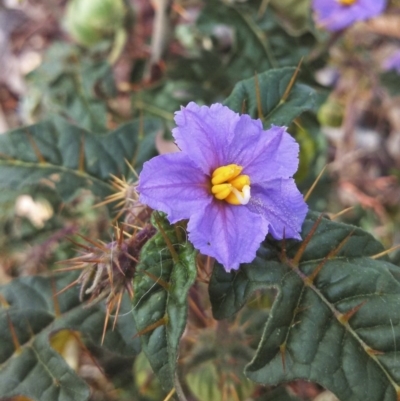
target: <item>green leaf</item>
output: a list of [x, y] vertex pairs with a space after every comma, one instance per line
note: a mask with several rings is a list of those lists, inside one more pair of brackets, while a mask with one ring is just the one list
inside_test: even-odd
[[[60, 353], [50, 345], [53, 337], [63, 330], [67, 329], [78, 333], [84, 341], [100, 344], [105, 316], [104, 309], [99, 305], [85, 309], [79, 301], [77, 289], [72, 289], [58, 296], [55, 304], [53, 293], [68, 285], [75, 277], [70, 274], [61, 274], [56, 277], [26, 277], [15, 279], [9, 284], [0, 288], [0, 397], [25, 396], [38, 401], [84, 401], [89, 399], [90, 392], [87, 385], [66, 362]], [[104, 346], [115, 354], [124, 355], [136, 355], [139, 351], [138, 341], [131, 340], [136, 332], [130, 314], [125, 314], [127, 302], [119, 318], [113, 332], [110, 326], [106, 333]], [[15, 333], [19, 346], [13, 340], [13, 332]]]
[[254, 323], [255, 314], [246, 307], [240, 315], [236, 317], [236, 322], [221, 321], [216, 324], [210, 323], [207, 327], [203, 327], [196, 332], [196, 339], [185, 356], [181, 370], [184, 375], [185, 383], [196, 400], [203, 401], [215, 401], [236, 399], [245, 400], [251, 398], [256, 386], [245, 377], [243, 372], [245, 365], [249, 363], [254, 353], [251, 343], [257, 335], [253, 332], [247, 332], [249, 327], [253, 328], [250, 322]]
[[143, 394], [146, 401], [158, 401], [163, 399], [164, 392], [157, 377], [154, 374], [150, 364], [145, 354], [142, 351], [135, 359], [133, 370], [133, 374], [135, 379], [135, 383], [138, 388], [141, 389], [145, 388], [146, 390], [144, 395], [142, 390], [137, 392]]
[[212, 275], [209, 287], [209, 293], [213, 311], [214, 318], [219, 319], [224, 319], [232, 316], [240, 310], [254, 291], [270, 286], [276, 286], [280, 281], [284, 273], [280, 269], [276, 267], [277, 262], [269, 260], [267, 269], [266, 264], [266, 259], [269, 252], [264, 246], [261, 246], [254, 261], [250, 264], [242, 264], [240, 268], [237, 272], [227, 273], [221, 265], [217, 264]]
[[[268, 7], [264, 14], [260, 16], [260, 7], [257, 6], [252, 12], [253, 18], [257, 23], [258, 28], [264, 32], [269, 41], [269, 46], [276, 62], [273, 68], [298, 65], [302, 57], [307, 57], [314, 48], [317, 43], [314, 33], [306, 32], [300, 36], [296, 36], [301, 32], [297, 31], [287, 30], [288, 26], [285, 22], [290, 19], [292, 23], [295, 9], [293, 5], [289, 11], [286, 7], [285, 12], [279, 10], [278, 15], [274, 12], [273, 7]], [[305, 64], [302, 70], [303, 75], [311, 65]], [[308, 71], [311, 82], [314, 82], [313, 71]], [[295, 5], [301, 8], [301, 3], [306, 0], [297, 0]], [[284, 2], [289, 2], [294, 3], [294, 0], [283, 0], [279, 5]], [[300, 14], [311, 10], [304, 10], [299, 10]], [[300, 17], [304, 22], [304, 15]], [[257, 73], [263, 70], [257, 69]], [[275, 4], [277, 7], [277, 0]]]
[[[189, 242], [184, 242], [180, 237], [185, 235], [180, 227], [170, 226], [166, 220], [162, 220], [157, 214], [155, 227], [160, 230], [142, 249], [140, 261], [137, 267], [137, 274], [134, 280], [134, 306], [133, 313], [138, 332], [141, 333], [142, 347], [154, 371], [157, 375], [164, 389], [168, 392], [173, 387], [177, 362], [179, 341], [186, 325], [187, 311], [187, 294], [195, 279], [197, 273], [195, 261], [196, 252]], [[168, 237], [176, 252], [176, 256], [172, 255], [166, 243], [164, 235]], [[159, 324], [158, 328], [153, 326]]]
[[36, 120], [45, 118], [52, 112], [66, 117], [82, 127], [95, 132], [106, 132], [107, 104], [103, 98], [109, 98], [115, 96], [116, 91], [111, 67], [107, 61], [101, 60], [94, 54], [83, 50], [74, 45], [56, 42], [47, 51], [43, 62], [40, 67], [28, 75], [28, 91], [22, 102], [22, 112], [27, 120]]
[[295, 35], [301, 34], [309, 29], [310, 21], [310, 0], [270, 0], [270, 4], [273, 8], [277, 10], [279, 16], [280, 16], [284, 26], [289, 32]]
[[135, 93], [132, 98], [133, 107], [139, 111], [162, 118], [169, 124], [173, 123], [174, 112], [180, 109], [179, 108], [196, 99], [209, 99], [210, 97], [205, 89], [199, 84], [181, 79], [169, 79], [154, 86]]
[[380, 80], [382, 85], [388, 92], [391, 96], [398, 96], [400, 93], [400, 74], [396, 71], [391, 70], [393, 71], [387, 71], [381, 74], [380, 76]]
[[308, 86], [299, 83], [295, 83], [290, 91], [289, 95], [284, 102], [282, 98], [288, 88], [296, 68], [285, 67], [283, 68], [270, 70], [257, 75], [257, 79], [251, 78], [241, 81], [236, 84], [230, 96], [225, 100], [224, 104], [239, 113], [244, 111], [248, 114], [255, 118], [259, 118], [257, 103], [257, 86], [259, 91], [261, 103], [261, 110], [264, 118], [263, 123], [267, 128], [272, 124], [280, 126], [284, 125], [288, 126], [297, 116], [306, 111], [315, 109], [317, 101], [317, 96], [315, 90]]
[[255, 401], [300, 401], [303, 400], [299, 398], [294, 395], [289, 393], [285, 388], [286, 387], [277, 387], [277, 388], [260, 397], [256, 398]]
[[234, 81], [253, 76], [255, 71], [263, 71], [277, 65], [270, 50], [267, 38], [264, 32], [260, 29], [251, 15], [250, 10], [244, 10], [234, 6], [215, 1], [209, 1], [203, 9], [201, 14], [197, 20], [197, 26], [202, 33], [213, 37], [217, 43], [217, 47], [221, 47], [228, 46], [224, 43], [228, 38], [232, 37], [233, 41], [228, 57], [226, 57], [220, 68], [230, 77], [231, 81]]
[[[217, 354], [218, 360], [211, 360], [211, 359], [200, 364], [194, 368], [186, 375], [185, 379], [188, 386], [191, 391], [199, 401], [219, 401], [227, 398], [224, 392], [229, 385], [223, 385], [225, 377], [235, 377], [235, 392], [237, 395], [237, 399], [244, 400], [249, 399], [254, 391], [255, 384], [246, 379], [246, 378], [243, 374], [243, 365], [241, 373], [238, 371], [241, 365], [237, 366], [237, 357], [235, 360], [235, 355], [229, 355], [230, 357], [231, 366], [220, 366], [221, 362], [221, 354]], [[223, 372], [221, 375], [221, 369]]]
[[[299, 166], [298, 170], [295, 175], [296, 182], [301, 182], [313, 173], [314, 163], [319, 155], [317, 152], [322, 147], [321, 144], [322, 141], [318, 142], [313, 134], [313, 127], [315, 130], [315, 126], [319, 127], [312, 118], [305, 119], [301, 118], [301, 122], [295, 129], [295, 136], [296, 140], [299, 144], [300, 148], [299, 161]], [[315, 180], [316, 176], [313, 176], [314, 181]], [[319, 128], [318, 131], [319, 134]]]
[[56, 190], [64, 201], [71, 200], [78, 189], [87, 189], [102, 198], [112, 193], [113, 189], [108, 182], [111, 174], [128, 177], [131, 173], [125, 161], [130, 161], [138, 172], [144, 162], [155, 155], [154, 141], [156, 135], [162, 128], [159, 120], [152, 118], [146, 118], [142, 120], [134, 120], [121, 126], [114, 131], [103, 135], [97, 135], [71, 124], [60, 118], [55, 118], [27, 127], [20, 128], [0, 136], [0, 187], [5, 188], [18, 189], [38, 184], [50, 186]]
[[[274, 287], [279, 290], [255, 357], [246, 370], [246, 375], [252, 380], [269, 385], [297, 379], [303, 379], [319, 383], [334, 393], [340, 400], [387, 401], [397, 401], [400, 387], [400, 370], [397, 361], [399, 357], [400, 323], [399, 295], [400, 291], [400, 268], [384, 260], [375, 260], [368, 257], [381, 252], [384, 248], [371, 235], [355, 227], [323, 219], [302, 254], [298, 264], [292, 261], [302, 245], [296, 241], [287, 241], [286, 249], [287, 257], [285, 261], [281, 243], [268, 239], [263, 245], [253, 263], [241, 266], [240, 271], [230, 274], [224, 273], [221, 266], [214, 272], [210, 286], [210, 293], [215, 317], [220, 318], [232, 315], [244, 304], [253, 291], [260, 288]], [[317, 218], [316, 214], [310, 213], [303, 226], [302, 238], [306, 238]], [[318, 266], [322, 268], [311, 283], [307, 278]]]
[[[314, 47], [316, 43], [315, 37], [308, 31], [307, 33], [304, 25], [310, 12], [307, 8], [307, 0], [282, 0], [286, 3], [292, 3], [289, 9], [281, 5], [282, 2], [274, 1], [275, 8], [279, 10], [280, 19], [270, 7], [263, 11], [262, 1], [237, 2], [233, 5], [218, 1], [208, 1], [197, 21], [197, 25], [200, 31], [205, 35], [204, 41], [210, 54], [219, 58], [219, 63], [215, 62], [215, 57], [210, 57], [209, 68], [201, 69], [201, 60], [197, 61], [198, 68], [188, 67], [193, 71], [203, 71], [208, 73], [203, 78], [212, 88], [219, 87], [225, 93], [230, 90], [230, 86], [240, 80], [252, 77], [257, 73], [273, 68], [298, 65], [301, 58], [307, 56]], [[291, 32], [296, 35], [306, 32], [300, 36], [293, 36], [285, 31], [282, 27], [289, 28], [288, 21], [292, 27]], [[313, 82], [313, 71], [308, 71], [309, 79]], [[307, 72], [307, 65], [303, 72]]]

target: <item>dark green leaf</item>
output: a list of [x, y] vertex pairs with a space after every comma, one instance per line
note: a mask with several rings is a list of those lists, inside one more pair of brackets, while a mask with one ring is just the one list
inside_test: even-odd
[[[282, 244], [268, 239], [261, 248], [254, 263], [241, 266], [239, 271], [231, 274], [225, 273], [220, 266], [215, 271], [209, 288], [215, 316], [221, 318], [235, 313], [256, 288], [274, 287], [279, 290], [256, 355], [246, 371], [247, 376], [254, 381], [270, 385], [297, 379], [303, 379], [316, 382], [335, 393], [341, 400], [386, 401], [397, 401], [400, 385], [400, 371], [398, 367], [400, 331], [400, 269], [384, 260], [374, 260], [369, 257], [381, 252], [384, 248], [371, 235], [355, 227], [323, 219], [307, 246], [297, 267], [291, 261], [302, 243], [287, 240], [287, 263], [283, 255]], [[310, 213], [303, 226], [303, 240], [316, 222], [316, 215]], [[307, 282], [307, 278], [319, 266], [323, 267], [312, 283]], [[339, 245], [348, 235], [352, 235], [339, 251]], [[338, 250], [337, 254], [324, 260], [334, 249]], [[351, 317], [345, 313], [355, 311]]]
[[[287, 21], [289, 18], [293, 23], [293, 18], [294, 7], [289, 11], [281, 12], [282, 8], [280, 10], [277, 5], [278, 1], [274, 1], [278, 12], [278, 17], [272, 8], [269, 6], [262, 16], [259, 15], [258, 8], [253, 11], [253, 19], [257, 22], [257, 26], [264, 32], [268, 39], [270, 48], [276, 63], [273, 68], [288, 66], [294, 66], [298, 65], [302, 57], [307, 57], [315, 46], [317, 42], [314, 36], [315, 32], [311, 33], [307, 32], [297, 37], [299, 31], [297, 31], [295, 36], [286, 32], [288, 25], [281, 20]], [[295, 3], [301, 8], [300, 4], [304, 0], [299, 0]], [[302, 72], [307, 68], [307, 64], [303, 64]], [[300, 14], [309, 11], [304, 9], [300, 10]], [[296, 2], [293, 0], [282, 0], [285, 2]], [[301, 18], [304, 22], [304, 14]], [[257, 72], [263, 71], [257, 68]]]
[[269, 6], [270, 4], [278, 13], [285, 28], [291, 33], [295, 35], [300, 34], [304, 32], [309, 28], [310, 22], [310, 14], [311, 10], [310, 5], [310, 0], [270, 0]]
[[[85, 382], [69, 367], [61, 355], [50, 345], [51, 337], [65, 329], [80, 333], [84, 341], [100, 344], [105, 316], [104, 309], [101, 305], [85, 308], [79, 302], [77, 290], [72, 289], [57, 297], [59, 313], [56, 309], [53, 292], [61, 289], [75, 279], [72, 274], [64, 274], [53, 278], [36, 276], [15, 279], [9, 284], [0, 288], [1, 305], [0, 314], [0, 397], [24, 395], [37, 401], [83, 401], [89, 399], [89, 389]], [[139, 351], [139, 343], [131, 338], [135, 335], [135, 327], [130, 314], [121, 313], [114, 331], [109, 327], [106, 333], [104, 346], [114, 353], [121, 355], [136, 355]], [[13, 330], [20, 346], [18, 350], [13, 340]]]
[[277, 388], [260, 397], [256, 398], [255, 401], [300, 401], [303, 400], [299, 398], [294, 395], [289, 393], [285, 388], [286, 387], [277, 387]]
[[[216, 1], [209, 1], [198, 19], [197, 24], [200, 30], [206, 37], [206, 43], [212, 38], [212, 44], [208, 45], [210, 54], [219, 58], [219, 64], [215, 61], [215, 57], [209, 56], [209, 68], [200, 68], [201, 60], [197, 62], [199, 68], [190, 67], [192, 71], [205, 71], [203, 82], [212, 82], [212, 87], [221, 87], [223, 92], [229, 91], [232, 85], [238, 81], [249, 78], [268, 69], [286, 66], [296, 66], [302, 57], [307, 56], [316, 43], [315, 37], [304, 29], [308, 18], [307, 0], [284, 0], [285, 3], [292, 2], [290, 10], [285, 7], [285, 12], [281, 12], [284, 7], [278, 0], [274, 2], [275, 9], [278, 9], [282, 18], [278, 18], [270, 6], [265, 11], [258, 1], [247, 1], [242, 4], [238, 3], [234, 5]], [[290, 27], [295, 28], [295, 37], [283, 30], [282, 25], [287, 29], [289, 25], [285, 23], [290, 22]], [[313, 80], [311, 71], [310, 79]], [[304, 32], [301, 36], [297, 35]]]
[[[211, 36], [216, 43], [216, 47], [226, 52], [226, 47], [230, 50], [220, 68], [233, 81], [253, 76], [256, 71], [264, 71], [273, 66], [277, 66], [276, 62], [273, 58], [265, 33], [260, 29], [251, 15], [250, 10], [244, 11], [234, 6], [214, 1], [209, 1], [197, 21], [197, 24], [202, 33]], [[219, 73], [214, 71], [213, 74]]]
[[237, 272], [227, 273], [221, 265], [217, 264], [212, 275], [209, 288], [209, 294], [213, 309], [213, 314], [216, 319], [224, 319], [232, 316], [241, 309], [254, 291], [270, 286], [276, 286], [280, 281], [284, 272], [277, 267], [277, 262], [269, 260], [271, 252], [266, 246], [261, 246], [257, 253], [256, 259], [250, 264], [242, 264], [240, 268]]
[[106, 132], [107, 105], [103, 98], [115, 96], [115, 86], [111, 67], [107, 61], [96, 59], [95, 55], [83, 51], [76, 46], [56, 42], [48, 50], [40, 67], [28, 76], [28, 92], [23, 101], [22, 109], [27, 118], [36, 120], [44, 117], [51, 113], [56, 113], [67, 117], [83, 128], [96, 132]]
[[[275, 69], [267, 71], [258, 75], [257, 79], [261, 102], [261, 107], [264, 120], [264, 124], [267, 128], [272, 124], [281, 126], [284, 125], [288, 126], [293, 120], [302, 113], [308, 110], [313, 110], [316, 106], [317, 98], [316, 93], [312, 88], [305, 85], [296, 83], [291, 90], [285, 102], [282, 98], [289, 85], [291, 79], [295, 71], [295, 68], [287, 67], [280, 69]], [[258, 118], [257, 96], [257, 84], [255, 78], [249, 78], [236, 84], [230, 96], [225, 100], [224, 104], [237, 112], [245, 112], [255, 118]]]
[[210, 98], [207, 92], [200, 84], [193, 83], [182, 79], [178, 79], [176, 80], [167, 80], [150, 88], [135, 93], [132, 99], [133, 106], [139, 111], [162, 118], [169, 123], [173, 122], [174, 112], [179, 110], [181, 106], [184, 106], [191, 101]]
[[50, 186], [56, 190], [65, 201], [71, 200], [78, 189], [86, 189], [103, 198], [113, 192], [109, 182], [111, 174], [128, 177], [131, 173], [125, 160], [132, 163], [137, 171], [140, 171], [143, 162], [155, 155], [154, 140], [157, 133], [162, 129], [160, 121], [156, 119], [147, 118], [126, 123], [114, 131], [104, 135], [96, 135], [69, 123], [59, 117], [27, 127], [20, 128], [0, 136], [0, 187], [18, 189], [29, 186], [41, 184]]
[[381, 83], [389, 93], [392, 96], [398, 96], [400, 93], [400, 74], [396, 71], [391, 70], [393, 71], [387, 71], [383, 73], [380, 75], [380, 79]]
[[[136, 267], [137, 274], [134, 281], [134, 288], [135, 292], [133, 312], [138, 332], [150, 330], [141, 335], [143, 349], [154, 371], [157, 375], [164, 389], [168, 392], [173, 386], [178, 355], [178, 349], [180, 338], [186, 325], [187, 311], [187, 294], [196, 277], [197, 272], [195, 262], [196, 252], [190, 243], [182, 241], [179, 237], [184, 235], [183, 231], [178, 227], [171, 226], [160, 217], [156, 219], [173, 245], [177, 253], [178, 260], [174, 260], [160, 231], [142, 248], [140, 263]], [[163, 324], [156, 328], [151, 327], [158, 322], [162, 323], [162, 318], [166, 318]], [[165, 285], [160, 284], [157, 279]]]

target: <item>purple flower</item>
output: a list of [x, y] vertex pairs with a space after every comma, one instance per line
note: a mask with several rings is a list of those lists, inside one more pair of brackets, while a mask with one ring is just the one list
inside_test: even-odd
[[383, 69], [387, 71], [391, 70], [395, 70], [399, 75], [400, 73], [400, 50], [398, 50], [395, 52], [389, 57], [384, 61], [383, 65]]
[[312, 0], [312, 7], [315, 13], [316, 23], [329, 31], [335, 31], [340, 30], [358, 21], [366, 20], [382, 13], [386, 6], [387, 0]]
[[173, 135], [181, 152], [158, 156], [145, 163], [140, 175], [138, 188], [141, 202], [166, 213], [171, 223], [188, 218], [189, 239], [200, 252], [216, 258], [228, 271], [238, 268], [240, 263], [252, 262], [260, 244], [269, 232], [277, 239], [288, 238], [301, 239], [299, 233], [308, 209], [292, 177], [298, 167], [299, 146], [283, 127], [274, 126], [265, 131], [260, 120], [254, 120], [248, 115], [240, 115], [220, 104], [200, 107], [193, 102], [174, 114], [177, 128], [173, 129]]

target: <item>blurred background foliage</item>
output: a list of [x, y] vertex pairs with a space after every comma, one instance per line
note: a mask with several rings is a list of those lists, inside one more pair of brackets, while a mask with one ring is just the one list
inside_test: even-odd
[[[256, 85], [258, 75], [274, 68], [300, 66], [297, 91], [305, 84], [314, 89], [313, 100], [293, 122], [288, 130], [301, 145], [300, 167], [295, 179], [304, 194], [326, 164], [328, 168], [309, 200], [310, 208], [334, 215], [347, 208], [353, 208], [340, 218], [346, 222], [359, 225], [389, 247], [400, 243], [400, 76], [398, 71], [384, 69], [385, 60], [400, 49], [400, 3], [392, 0], [385, 14], [371, 21], [360, 23], [342, 32], [329, 34], [316, 28], [313, 22], [309, 0], [152, 0], [4, 0], [0, 7], [0, 157], [0, 251], [0, 283], [12, 294], [16, 276], [30, 289], [45, 287], [51, 292], [51, 278], [44, 284], [35, 275], [54, 270], [57, 262], [76, 256], [75, 245], [65, 237], [81, 242], [79, 235], [108, 242], [116, 238], [109, 225], [116, 213], [108, 206], [92, 207], [113, 191], [110, 173], [134, 181], [134, 176], [122, 160], [126, 157], [138, 172], [143, 161], [158, 153], [174, 150], [170, 130], [174, 126], [173, 113], [190, 101], [206, 104], [227, 100], [238, 81], [249, 79]], [[307, 400], [329, 400], [331, 396], [314, 384], [294, 382], [278, 388], [260, 387], [243, 379], [243, 366], [250, 361], [261, 334], [266, 311], [256, 305], [271, 306], [274, 295], [269, 292], [261, 292], [236, 317], [230, 335], [242, 343], [240, 349], [219, 340], [227, 328], [211, 320], [211, 312], [200, 317], [189, 307], [189, 314], [197, 323], [180, 347], [192, 356], [183, 362], [188, 370], [187, 387], [198, 401], [247, 399], [262, 401]], [[100, 347], [102, 325], [90, 331], [90, 318], [104, 319], [105, 308], [71, 310], [78, 304], [78, 290], [74, 291], [60, 312], [55, 305], [45, 305], [36, 319], [43, 338], [37, 336], [31, 348], [40, 350], [51, 321], [58, 320], [61, 334], [51, 345], [63, 358], [73, 355], [68, 363], [90, 386], [92, 400], [159, 400], [166, 397], [142, 354], [135, 358], [138, 351], [125, 337], [130, 354], [116, 349], [111, 336], [105, 347]], [[63, 191], [58, 191], [58, 180], [45, 180], [30, 163], [42, 155], [56, 161], [55, 165], [81, 180], [79, 185], [71, 178], [63, 183]], [[42, 129], [51, 129], [54, 134], [51, 141], [43, 140], [38, 154], [21, 126], [32, 125], [39, 136]], [[10, 317], [2, 316], [0, 339], [9, 338], [9, 327], [21, 318], [10, 313]], [[127, 153], [111, 157], [107, 152], [117, 139]], [[71, 134], [61, 143], [58, 135], [60, 124]], [[13, 143], [6, 133], [19, 128], [20, 139]], [[88, 140], [81, 146], [73, 137], [79, 130]], [[83, 338], [75, 334], [75, 318], [84, 328]], [[254, 105], [244, 102], [244, 110], [257, 117]], [[78, 157], [83, 146], [93, 146], [83, 160]], [[96, 148], [104, 149], [100, 161], [91, 159]], [[13, 150], [13, 161], [1, 157], [6, 148]], [[222, 373], [228, 377], [223, 388], [215, 380]], [[392, 261], [400, 266], [399, 251], [392, 253]], [[69, 155], [62, 156], [73, 141], [76, 149]], [[37, 290], [23, 305], [36, 302]], [[192, 291], [201, 293], [205, 289], [198, 282]], [[89, 397], [84, 385], [79, 400]], [[247, 332], [246, 320], [253, 321], [251, 333]], [[20, 178], [17, 184], [9, 178], [18, 172]], [[25, 363], [34, 363], [34, 356], [28, 354]], [[207, 327], [194, 342], [199, 327]], [[135, 335], [122, 327], [122, 336]], [[82, 178], [82, 162], [89, 175]], [[66, 351], [66, 343], [75, 351]], [[129, 304], [122, 312], [129, 314]]]

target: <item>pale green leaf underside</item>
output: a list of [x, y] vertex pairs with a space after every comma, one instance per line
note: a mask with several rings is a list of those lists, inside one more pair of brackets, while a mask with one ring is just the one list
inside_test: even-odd
[[17, 189], [40, 184], [53, 187], [65, 201], [71, 199], [78, 189], [87, 189], [100, 197], [104, 197], [113, 192], [109, 182], [110, 174], [127, 176], [131, 174], [125, 160], [134, 164], [135, 169], [140, 170], [143, 162], [155, 155], [154, 142], [155, 136], [162, 128], [158, 119], [146, 118], [142, 121], [134, 120], [105, 135], [93, 134], [83, 129], [70, 124], [59, 117], [30, 126], [18, 129], [0, 136], [0, 186]]
[[[183, 243], [178, 239], [174, 227], [163, 221], [162, 223], [165, 231], [180, 257], [178, 262], [174, 262], [161, 233], [157, 233], [143, 248], [134, 281], [134, 287], [135, 295], [133, 305], [133, 313], [138, 332], [145, 330], [165, 317], [167, 321], [165, 325], [160, 326], [141, 335], [142, 347], [154, 371], [157, 375], [164, 389], [169, 392], [173, 386], [178, 354], [179, 341], [186, 325], [187, 313], [187, 294], [196, 277], [196, 270], [195, 259], [196, 253], [190, 243]], [[155, 277], [169, 285], [168, 290], [156, 282]], [[146, 276], [143, 271], [150, 273], [153, 277]]]
[[[90, 394], [88, 386], [67, 364], [60, 354], [49, 345], [50, 337], [62, 328], [80, 332], [85, 339], [99, 343], [100, 341], [105, 314], [101, 306], [83, 308], [78, 299], [78, 291], [72, 289], [58, 296], [61, 315], [57, 317], [54, 310], [52, 280], [58, 290], [70, 283], [74, 278], [70, 275], [60, 275], [57, 279], [45, 277], [27, 277], [15, 279], [8, 285], [0, 287], [0, 295], [10, 306], [0, 308], [0, 397], [8, 397], [23, 395], [37, 401], [87, 401]], [[122, 313], [114, 331], [109, 326], [105, 338], [104, 346], [113, 352], [122, 355], [134, 355], [139, 352], [138, 341], [131, 340], [135, 333], [133, 322], [129, 314]], [[20, 350], [16, 352], [11, 333], [11, 324], [14, 329], [20, 345]]]
[[[351, 226], [323, 219], [302, 257], [298, 271], [280, 262], [281, 247], [274, 241], [267, 241], [252, 264], [243, 265], [240, 271], [229, 275], [220, 268], [214, 272], [210, 290], [214, 313], [219, 318], [233, 314], [246, 300], [254, 290], [273, 286], [279, 290], [264, 332], [262, 341], [253, 360], [246, 369], [246, 374], [251, 380], [270, 385], [297, 379], [304, 379], [317, 382], [333, 392], [343, 401], [397, 401], [400, 383], [400, 268], [385, 261], [373, 260], [368, 257], [382, 251], [382, 246], [368, 234]], [[306, 285], [303, 275], [309, 275], [330, 251], [335, 248], [354, 228], [354, 233], [335, 258], [326, 262], [312, 285]], [[358, 306], [362, 306], [347, 323], [341, 323], [337, 317]], [[303, 227], [302, 238], [306, 237], [317, 216], [310, 213]], [[297, 242], [287, 241], [288, 256], [293, 256], [299, 246]]]

